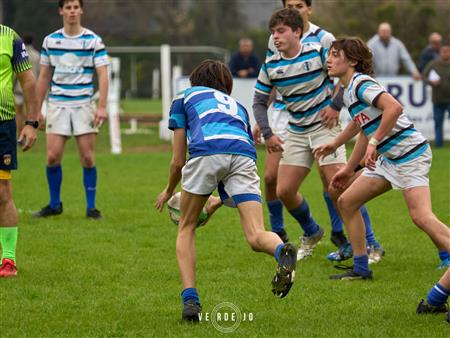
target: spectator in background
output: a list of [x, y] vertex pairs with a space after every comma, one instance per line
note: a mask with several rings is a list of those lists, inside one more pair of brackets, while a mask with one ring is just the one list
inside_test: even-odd
[[392, 36], [392, 30], [389, 23], [384, 22], [379, 25], [378, 34], [374, 35], [368, 42], [368, 45], [373, 55], [373, 63], [375, 76], [395, 76], [399, 74], [400, 66], [403, 65], [408, 70], [415, 80], [421, 79], [421, 76], [416, 67], [404, 44], [398, 39]]
[[435, 147], [443, 147], [443, 127], [445, 112], [450, 113], [450, 40], [446, 39], [442, 44], [440, 49], [439, 58], [429, 63], [426, 67], [423, 73], [423, 80], [432, 86], [433, 115], [435, 124]]
[[[16, 76], [14, 82], [15, 105], [17, 133], [19, 136], [24, 125], [26, 113], [28, 112], [28, 107], [24, 107], [24, 97], [23, 90]], [[32, 46], [33, 40], [33, 36], [30, 34], [24, 34], [22, 38], [26, 50], [28, 54], [28, 59], [32, 66], [32, 72], [37, 80], [39, 72], [40, 66], [40, 55], [38, 51]]]
[[260, 62], [257, 56], [253, 52], [253, 43], [251, 39], [247, 38], [241, 38], [239, 42], [239, 51], [232, 55], [229, 65], [231, 72], [234, 77], [245, 78], [256, 78], [258, 75], [260, 67]]
[[429, 35], [429, 40], [428, 38], [429, 43], [427, 47], [423, 49], [420, 55], [419, 61], [419, 65], [418, 67], [420, 72], [423, 72], [428, 63], [438, 58], [439, 56], [439, 52], [441, 45], [442, 41], [442, 37], [439, 33], [435, 32], [434, 32]]

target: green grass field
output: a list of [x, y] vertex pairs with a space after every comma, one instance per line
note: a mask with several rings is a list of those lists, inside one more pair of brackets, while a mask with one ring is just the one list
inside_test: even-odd
[[162, 103], [160, 99], [156, 100], [150, 99], [127, 99], [121, 101], [121, 109], [126, 113], [141, 114], [162, 115]]
[[[150, 135], [123, 136], [124, 155], [109, 155], [107, 127], [98, 140], [97, 163], [99, 175], [97, 203], [105, 218], [98, 222], [85, 219], [82, 173], [73, 140], [69, 141], [63, 162], [64, 175], [62, 189], [63, 215], [48, 219], [34, 219], [30, 215], [48, 202], [45, 168], [44, 138], [41, 133], [38, 146], [27, 154], [20, 154], [20, 170], [14, 174], [14, 196], [21, 217], [17, 260], [20, 273], [16, 279], [0, 280], [0, 337], [207, 337], [223, 335], [208, 321], [195, 326], [180, 323], [180, 297], [181, 287], [175, 255], [176, 228], [169, 220], [167, 212], [160, 214], [153, 208], [154, 200], [166, 183], [170, 154], [167, 150], [167, 144], [156, 139], [157, 129]], [[276, 267], [274, 258], [250, 250], [244, 239], [236, 210], [222, 208], [197, 235], [197, 285], [205, 312], [211, 313], [215, 306], [223, 302], [232, 302], [244, 313], [253, 315], [253, 321], [245, 321], [229, 336], [262, 337], [449, 337], [450, 327], [444, 320], [444, 316], [417, 316], [414, 311], [419, 301], [444, 272], [436, 269], [438, 262], [436, 250], [430, 240], [411, 223], [400, 193], [391, 192], [368, 204], [377, 237], [386, 250], [386, 257], [377, 265], [373, 266], [375, 280], [368, 282], [329, 281], [328, 276], [337, 272], [324, 257], [334, 248], [329, 240], [329, 225], [318, 176], [314, 170], [301, 189], [308, 200], [316, 220], [327, 229], [327, 233], [311, 259], [299, 263], [296, 281], [288, 296], [281, 300], [274, 297], [270, 290], [270, 282]], [[449, 224], [450, 154], [448, 145], [443, 149], [435, 150], [433, 167], [430, 175], [434, 210], [445, 223]], [[298, 225], [285, 213], [288, 234], [293, 241], [301, 234]], [[261, 173], [263, 154], [260, 150], [259, 168]]]

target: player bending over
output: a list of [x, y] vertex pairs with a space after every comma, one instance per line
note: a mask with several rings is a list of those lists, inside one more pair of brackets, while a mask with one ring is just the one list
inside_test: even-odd
[[440, 256], [443, 261], [450, 256], [450, 229], [432, 213], [428, 174], [430, 169], [432, 156], [430, 147], [427, 141], [406, 116], [401, 105], [374, 79], [370, 76], [373, 72], [372, 65], [372, 55], [366, 44], [358, 38], [343, 38], [333, 42], [327, 59], [328, 75], [339, 78], [345, 87], [344, 102], [348, 109], [352, 119], [347, 128], [331, 142], [316, 149], [314, 155], [318, 158], [329, 155], [359, 133], [354, 149], [347, 163], [331, 180], [331, 186], [338, 189], [346, 187], [360, 161], [365, 158], [366, 167], [363, 172], [342, 194], [338, 200], [338, 207], [344, 220], [354, 252], [354, 264], [353, 269], [343, 274], [331, 276], [332, 279], [372, 279], [372, 272], [368, 266], [368, 258], [365, 243], [365, 229], [359, 208], [365, 203], [393, 188], [402, 191], [412, 220], [420, 228], [427, 233], [439, 250]]
[[[222, 199], [226, 205], [236, 205], [239, 211], [242, 226], [246, 238], [253, 251], [262, 251], [274, 256], [278, 263], [276, 273], [272, 281], [272, 292], [280, 298], [286, 296], [293, 283], [296, 264], [296, 248], [290, 243], [283, 244], [282, 240], [274, 233], [264, 230], [263, 216], [259, 186], [260, 182], [256, 167], [256, 152], [252, 138], [248, 115], [244, 107], [229, 96], [232, 90], [232, 76], [226, 65], [219, 61], [205, 60], [195, 68], [190, 77], [191, 86], [174, 99], [170, 112], [169, 129], [174, 130], [173, 151], [168, 184], [158, 197], [154, 207], [162, 211], [164, 204], [171, 198], [178, 183], [182, 180], [182, 189], [180, 205], [181, 214], [176, 245], [176, 253], [183, 286], [182, 299], [184, 306], [181, 319], [189, 321], [198, 321], [201, 308], [199, 297], [195, 285], [195, 232], [200, 213], [212, 192], [217, 188]], [[189, 148], [189, 159], [186, 163], [186, 152]], [[189, 147], [186, 145], [189, 137]]]

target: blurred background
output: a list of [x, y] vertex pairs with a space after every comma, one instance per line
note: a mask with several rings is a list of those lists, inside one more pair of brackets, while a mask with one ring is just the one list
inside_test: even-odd
[[[159, 50], [147, 53], [126, 52], [120, 54], [113, 52], [113, 46], [151, 46], [158, 47], [162, 44], [168, 44], [172, 46], [207, 46], [220, 47], [209, 52], [181, 52], [171, 53], [172, 65], [179, 65], [183, 75], [188, 74], [198, 62], [206, 57], [215, 57], [227, 61], [230, 55], [238, 49], [239, 38], [248, 37], [253, 40], [255, 53], [263, 61], [269, 34], [267, 26], [268, 19], [273, 11], [282, 7], [281, 0], [85, 0], [82, 24], [101, 36], [109, 49], [111, 55], [120, 57], [121, 98], [158, 98], [157, 86], [153, 82], [161, 80], [153, 73], [160, 68]], [[420, 52], [427, 44], [429, 32], [437, 31], [446, 37], [450, 32], [450, 0], [329, 0], [325, 1], [313, 0], [313, 16], [311, 21], [338, 36], [343, 35], [358, 35], [366, 41], [375, 34], [379, 23], [385, 21], [391, 23], [394, 36], [403, 41], [413, 58], [417, 62]], [[62, 26], [56, 0], [0, 0], [0, 21], [16, 30], [20, 35], [32, 33], [35, 38], [33, 45], [39, 50], [44, 37]]]

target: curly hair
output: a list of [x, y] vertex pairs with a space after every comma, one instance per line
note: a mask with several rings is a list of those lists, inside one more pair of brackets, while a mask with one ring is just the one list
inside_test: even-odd
[[330, 50], [334, 49], [338, 51], [342, 50], [346, 58], [351, 61], [355, 61], [357, 63], [354, 67], [356, 71], [365, 74], [370, 75], [374, 75], [372, 57], [373, 57], [372, 53], [368, 47], [365, 42], [358, 37], [345, 37], [343, 38], [339, 38], [331, 43]]
[[229, 69], [223, 62], [216, 60], [206, 59], [199, 64], [191, 73], [189, 79], [192, 86], [203, 86], [213, 88], [220, 91], [224, 92], [229, 95], [231, 94], [233, 85], [233, 80], [232, 75]]

